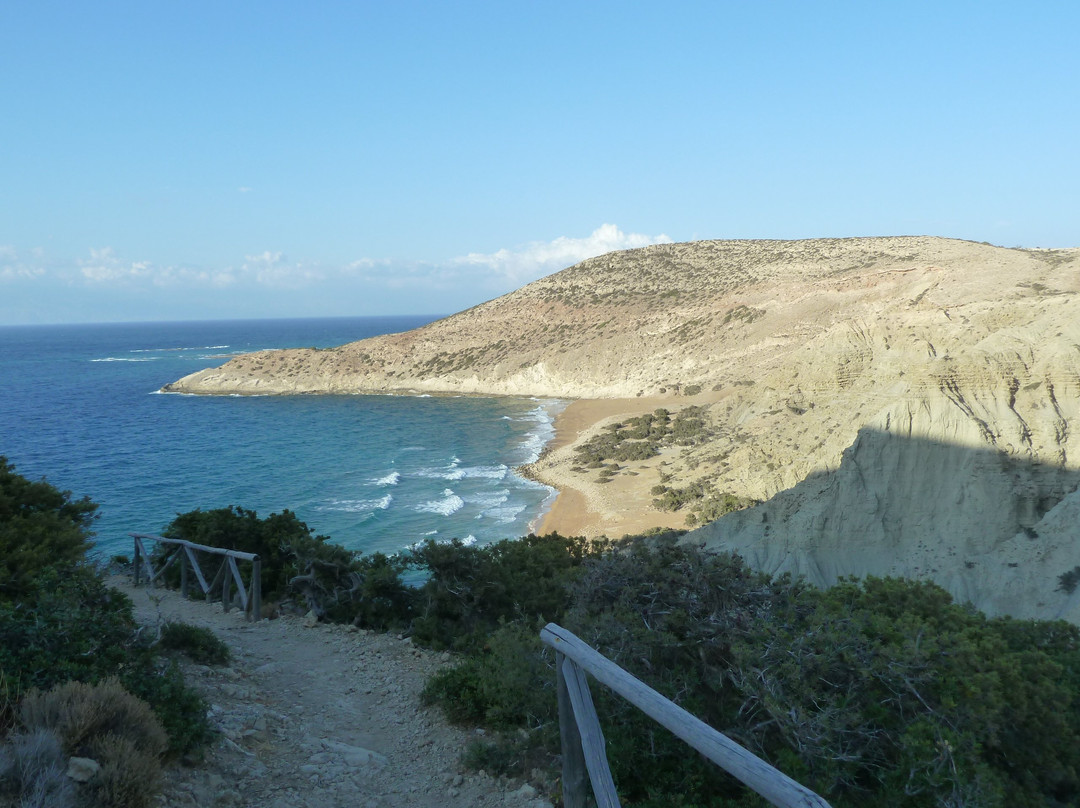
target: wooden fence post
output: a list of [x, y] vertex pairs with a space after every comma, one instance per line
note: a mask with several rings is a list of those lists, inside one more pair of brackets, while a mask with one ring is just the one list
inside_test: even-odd
[[252, 622], [258, 622], [261, 618], [261, 610], [262, 606], [261, 597], [261, 561], [257, 554], [252, 560], [252, 571], [251, 592], [252, 614], [251, 618]]
[[186, 600], [188, 596], [188, 562], [186, 548], [181, 548], [178, 550], [180, 558], [180, 583], [181, 595]]
[[564, 666], [568, 662], [563, 654], [556, 652], [557, 697], [561, 744], [563, 801], [565, 808], [585, 808], [588, 791], [588, 778], [580, 735], [568, 691]]

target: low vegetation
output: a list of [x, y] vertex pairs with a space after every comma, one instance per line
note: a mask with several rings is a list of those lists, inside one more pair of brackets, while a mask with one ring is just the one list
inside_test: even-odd
[[655, 498], [652, 502], [653, 506], [664, 511], [687, 511], [686, 524], [690, 527], [711, 522], [730, 512], [757, 504], [754, 500], [737, 496], [727, 492], [718, 492], [708, 481], [700, 480], [682, 488], [674, 488], [661, 484], [654, 486], [651, 491]]
[[577, 469], [603, 469], [609, 477], [620, 470], [619, 464], [646, 460], [659, 455], [662, 449], [673, 446], [691, 446], [705, 441], [711, 434], [703, 407], [692, 406], [681, 409], [673, 418], [669, 410], [661, 408], [649, 413], [610, 425], [576, 449]]
[[[195, 754], [210, 737], [205, 702], [185, 683], [177, 665], [162, 657], [155, 639], [137, 627], [129, 598], [105, 585], [102, 575], [85, 558], [95, 506], [86, 499], [76, 500], [42, 480], [33, 482], [17, 474], [5, 458], [0, 458], [0, 565], [7, 564], [0, 593], [0, 804], [56, 806], [96, 805], [138, 808], [152, 801], [159, 757]], [[101, 767], [92, 785], [74, 787], [64, 774], [71, 755], [93, 757]]]
[[[556, 621], [662, 693], [841, 807], [1036, 806], [1076, 804], [1080, 791], [1080, 631], [1069, 623], [992, 619], [956, 603], [935, 584], [897, 579], [848, 580], [823, 591], [786, 576], [774, 578], [750, 570], [740, 558], [679, 544], [675, 532], [598, 545], [556, 535], [501, 542], [485, 547], [428, 542], [402, 556], [359, 556], [342, 565], [320, 562], [295, 577], [291, 596], [307, 603], [326, 597], [323, 617], [408, 634], [418, 644], [457, 652], [457, 663], [430, 679], [423, 696], [453, 720], [489, 729], [464, 752], [470, 765], [524, 777], [557, 771], [559, 744], [552, 654], [538, 640], [541, 625]], [[629, 705], [594, 682], [593, 690], [622, 804], [637, 806], [759, 806], [765, 803]]]
[[[837, 808], [871, 805], [902, 808], [1076, 805], [1080, 794], [1080, 629], [1063, 622], [992, 619], [956, 603], [936, 584], [895, 579], [846, 580], [824, 591], [787, 576], [775, 578], [750, 570], [740, 558], [678, 543], [677, 531], [601, 544], [552, 534], [479, 547], [429, 541], [399, 556], [360, 556], [329, 544], [288, 512], [260, 519], [252, 512], [232, 508], [180, 515], [170, 528], [209, 544], [237, 527], [232, 546], [264, 554], [266, 589], [326, 619], [408, 634], [419, 645], [454, 651], [457, 662], [430, 679], [422, 697], [454, 720], [488, 728], [463, 754], [469, 765], [555, 784], [559, 746], [553, 654], [539, 642], [539, 628], [556, 621], [658, 691], [827, 798]], [[205, 737], [204, 705], [185, 687], [174, 665], [157, 661], [164, 646], [210, 661], [223, 649], [192, 627], [163, 626], [159, 644], [135, 631], [129, 603], [79, 560], [33, 569], [17, 598], [0, 600], [0, 670], [7, 740], [0, 750], [0, 799], [28, 804], [73, 805], [88, 793], [58, 774], [71, 754], [91, 755], [112, 773], [95, 784], [100, 804], [141, 807], [149, 801], [160, 755], [196, 748]], [[762, 807], [764, 802], [625, 702], [594, 682], [593, 690], [621, 800], [628, 806]], [[631, 428], [653, 428], [656, 416]]]

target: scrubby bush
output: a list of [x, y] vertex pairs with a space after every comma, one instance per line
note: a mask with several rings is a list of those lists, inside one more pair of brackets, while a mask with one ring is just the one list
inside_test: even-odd
[[[283, 598], [287, 591], [290, 579], [305, 572], [310, 562], [319, 561], [348, 566], [356, 555], [340, 546], [328, 542], [326, 536], [316, 536], [311, 529], [292, 512], [287, 509], [260, 519], [255, 511], [231, 506], [207, 511], [197, 510], [178, 515], [162, 532], [164, 537], [259, 555], [262, 569], [262, 598], [268, 601]], [[179, 583], [179, 569], [169, 568], [166, 580], [174, 586]], [[154, 549], [158, 559], [172, 550], [166, 544]]]
[[20, 721], [30, 734], [51, 733], [58, 738], [65, 757], [85, 757], [96, 761], [102, 768], [84, 787], [91, 793], [86, 803], [109, 808], [143, 808], [150, 803], [160, 776], [160, 757], [168, 746], [167, 736], [156, 716], [146, 703], [127, 692], [116, 679], [108, 679], [94, 685], [70, 682], [46, 691], [33, 690], [23, 699], [19, 709]]
[[705, 419], [705, 408], [697, 406], [691, 406], [679, 411], [673, 420], [669, 411], [663, 408], [609, 426], [576, 449], [578, 463], [596, 468], [605, 461], [612, 460], [622, 463], [646, 460], [659, 454], [663, 447], [675, 445], [693, 445], [700, 442], [711, 434]]
[[5, 457], [0, 456], [0, 601], [11, 601], [25, 593], [35, 577], [47, 568], [72, 566], [83, 559], [92, 535], [90, 529], [97, 506], [86, 498], [73, 500], [69, 492], [59, 490], [44, 480], [32, 481], [16, 473]]
[[437, 648], [474, 649], [482, 647], [491, 633], [503, 622], [521, 620], [531, 625], [535, 620], [555, 620], [569, 604], [568, 584], [577, 575], [584, 559], [601, 554], [601, 545], [591, 545], [583, 538], [567, 538], [554, 533], [546, 536], [530, 535], [519, 540], [506, 540], [482, 547], [466, 546], [457, 541], [443, 545], [429, 540], [406, 556], [405, 561], [422, 570], [428, 577], [418, 591], [412, 630], [414, 640]]
[[[655, 689], [825, 796], [835, 806], [1035, 806], [1075, 804], [1080, 797], [1080, 631], [1066, 623], [992, 619], [953, 603], [946, 592], [932, 583], [873, 578], [819, 590], [787, 577], [773, 578], [751, 571], [735, 555], [706, 553], [662, 538], [632, 542], [585, 561], [571, 584], [571, 599], [559, 622]], [[442, 705], [455, 720], [479, 721], [494, 729], [522, 728], [529, 739], [541, 739], [552, 758], [558, 751], [552, 665], [534, 639], [538, 624], [520, 621], [502, 624], [483, 645], [429, 683], [424, 698]], [[621, 799], [627, 805], [761, 806], [762, 802], [605, 687], [592, 687]], [[510, 732], [471, 755], [518, 771], [527, 743]]]
[[19, 707], [19, 720], [27, 730], [52, 730], [60, 738], [65, 751], [70, 756], [88, 756], [88, 746], [94, 739], [108, 736], [127, 739], [156, 758], [167, 748], [167, 738], [159, 721], [146, 703], [127, 692], [116, 678], [109, 678], [93, 685], [74, 681], [68, 682], [46, 691], [34, 689], [23, 698]]
[[688, 527], [712, 522], [730, 512], [752, 506], [756, 501], [726, 492], [716, 491], [710, 483], [704, 480], [698, 480], [682, 488], [673, 488], [666, 485], [656, 485], [650, 490], [654, 497], [652, 503], [658, 510], [668, 511], [689, 510], [685, 521]]
[[231, 660], [231, 652], [227, 645], [209, 629], [179, 622], [167, 622], [162, 625], [158, 644], [162, 649], [182, 652], [196, 663], [207, 665], [225, 665]]
[[10, 738], [8, 743], [0, 746], [0, 806], [17, 805], [21, 808], [75, 808], [77, 797], [75, 783], [65, 775], [68, 758], [64, 753], [59, 737], [48, 729], [17, 733]]
[[[169, 736], [170, 750], [175, 753], [189, 752], [207, 740], [209, 733], [203, 700], [185, 684], [175, 666], [160, 666], [150, 642], [134, 621], [131, 601], [125, 595], [108, 587], [99, 573], [84, 560], [90, 516], [96, 506], [84, 500], [72, 502], [70, 496], [44, 482], [34, 483], [19, 478], [4, 461], [0, 466], [0, 483], [3, 487], [0, 527], [7, 550], [38, 565], [31, 575], [17, 575], [19, 583], [0, 598], [0, 729], [11, 722], [13, 706], [33, 688], [45, 691], [70, 681], [94, 683], [116, 676], [125, 688], [147, 701], [159, 716]], [[39, 556], [27, 546], [35, 545], [52, 524], [63, 535], [62, 551], [52, 556]]]

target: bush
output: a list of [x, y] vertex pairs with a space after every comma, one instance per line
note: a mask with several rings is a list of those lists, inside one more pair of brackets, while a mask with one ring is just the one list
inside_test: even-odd
[[114, 677], [93, 685], [69, 681], [47, 691], [33, 690], [24, 697], [19, 706], [20, 723], [29, 730], [52, 730], [60, 738], [66, 754], [70, 756], [88, 756], [88, 745], [96, 738], [108, 736], [127, 739], [155, 757], [163, 753], [167, 746], [167, 739], [160, 723], [146, 703], [127, 692]]
[[156, 792], [160, 773], [159, 757], [168, 747], [165, 731], [148, 705], [125, 690], [116, 679], [108, 679], [96, 685], [70, 682], [46, 692], [34, 690], [23, 699], [19, 709], [20, 720], [30, 733], [52, 732], [58, 738], [65, 757], [87, 757], [96, 761], [102, 768], [86, 787], [93, 792], [92, 804], [120, 808], [145, 808]]
[[231, 658], [231, 652], [227, 645], [222, 641], [209, 629], [178, 622], [166, 622], [162, 627], [158, 644], [162, 649], [182, 652], [194, 662], [206, 665], [227, 665]]
[[63, 751], [60, 740], [54, 732], [47, 730], [39, 730], [30, 732], [20, 732], [11, 737], [8, 744], [0, 747], [0, 805], [18, 805], [22, 808], [76, 808], [77, 793], [74, 782], [66, 776], [67, 758]]
[[48, 569], [18, 604], [0, 603], [0, 673], [11, 693], [20, 694], [35, 688], [45, 691], [70, 681], [92, 683], [117, 675], [126, 689], [147, 701], [158, 715], [169, 735], [170, 751], [177, 754], [194, 750], [210, 738], [205, 716], [206, 706], [197, 693], [186, 686], [176, 666], [159, 667], [150, 643], [143, 637], [134, 620], [131, 602], [125, 595], [107, 587], [101, 577], [88, 567], [79, 567], [67, 574]]
[[72, 501], [70, 492], [60, 491], [44, 480], [32, 481], [16, 473], [5, 457], [0, 456], [0, 601], [18, 598], [26, 592], [32, 580], [48, 567], [71, 567], [84, 558], [92, 534], [90, 530], [97, 506], [86, 498]]
[[[287, 592], [289, 580], [305, 572], [310, 562], [315, 560], [346, 566], [353, 561], [355, 554], [338, 545], [328, 543], [326, 536], [313, 536], [313, 531], [292, 512], [287, 509], [260, 519], [256, 512], [232, 506], [208, 511], [197, 510], [178, 515], [164, 530], [162, 536], [259, 555], [262, 569], [261, 587], [263, 600], [269, 601], [283, 598]], [[179, 584], [179, 570], [177, 566], [166, 571], [166, 579], [173, 587]], [[158, 560], [171, 550], [168, 545], [158, 545], [153, 554]]]
[[504, 621], [523, 620], [526, 624], [557, 619], [569, 604], [568, 583], [576, 576], [584, 560], [602, 552], [599, 545], [591, 545], [583, 538], [566, 538], [554, 533], [543, 537], [531, 535], [515, 541], [506, 540], [482, 547], [465, 546], [458, 541], [443, 545], [430, 540], [404, 558], [406, 562], [424, 571], [429, 576], [417, 594], [416, 614], [412, 623], [413, 640], [434, 647], [461, 650], [482, 648], [491, 633]]
[[[833, 806], [1036, 806], [1077, 804], [1080, 788], [1080, 629], [1062, 622], [992, 619], [953, 603], [947, 593], [932, 583], [870, 578], [819, 591], [787, 577], [773, 578], [749, 570], [735, 555], [706, 553], [665, 536], [622, 544], [584, 561], [569, 580], [570, 601], [558, 621], [650, 686], [829, 799]], [[470, 752], [471, 758], [512, 771], [524, 771], [521, 754], [537, 760], [535, 744], [515, 741], [513, 727], [520, 727], [553, 757], [558, 752], [553, 671], [536, 639], [537, 622], [508, 616], [482, 643], [473, 635], [462, 662], [430, 680], [424, 696], [459, 721], [480, 722], [507, 735]], [[625, 805], [756, 806], [764, 803], [606, 688], [595, 685], [592, 691], [607, 739], [608, 757]], [[457, 597], [476, 595], [462, 575]]]

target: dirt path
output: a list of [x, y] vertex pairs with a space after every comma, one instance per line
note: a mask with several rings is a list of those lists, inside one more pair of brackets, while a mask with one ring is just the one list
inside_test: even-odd
[[175, 766], [168, 771], [161, 804], [164, 808], [257, 806], [263, 808], [349, 808], [509, 806], [516, 808], [551, 808], [530, 785], [461, 771], [459, 760], [472, 733], [448, 725], [437, 710], [422, 707], [418, 697], [426, 677], [449, 661], [449, 656], [414, 647], [409, 640], [333, 625], [312, 625], [303, 618], [288, 616], [251, 625], [235, 610], [225, 615], [220, 604], [186, 601], [173, 591], [134, 589], [128, 578], [114, 577], [109, 583], [132, 597], [139, 622], [152, 626], [172, 619], [212, 629], [233, 651], [230, 667], [187, 666], [187, 679], [204, 694], [210, 706], [211, 724], [221, 733], [200, 767]]

